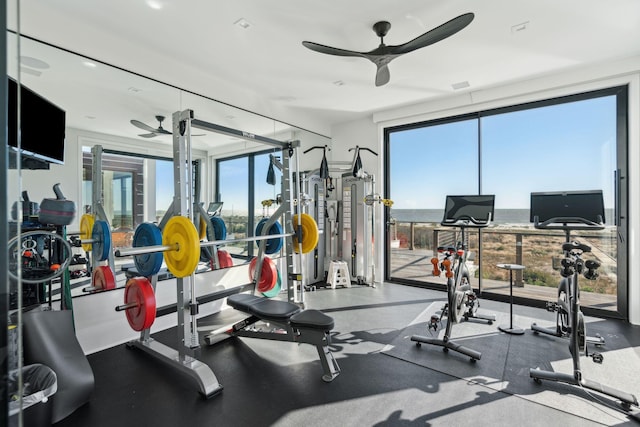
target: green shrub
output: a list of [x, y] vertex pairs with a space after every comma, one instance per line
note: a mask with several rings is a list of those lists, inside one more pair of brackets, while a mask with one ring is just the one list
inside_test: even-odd
[[523, 270], [523, 279], [525, 283], [538, 286], [557, 287], [558, 281], [556, 275], [540, 271], [534, 270]]

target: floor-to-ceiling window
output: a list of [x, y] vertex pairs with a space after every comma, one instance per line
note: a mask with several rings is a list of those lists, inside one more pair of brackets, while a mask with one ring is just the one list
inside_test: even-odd
[[514, 296], [535, 306], [554, 299], [559, 278], [556, 261], [561, 254], [560, 244], [566, 238], [562, 232], [541, 232], [532, 227], [529, 214], [531, 192], [602, 190], [604, 195], [606, 228], [602, 231], [578, 234], [571, 237], [583, 239], [594, 248], [591, 255], [602, 263], [598, 280], [581, 282], [581, 303], [590, 311], [606, 315], [626, 317], [626, 195], [626, 86], [477, 113], [460, 117], [386, 129], [388, 197], [394, 200], [388, 236], [391, 248], [387, 255], [388, 279], [430, 286], [442, 286], [443, 280], [432, 276], [430, 260], [436, 247], [449, 239], [457, 238], [439, 224], [446, 194], [495, 194], [495, 215], [492, 226], [477, 234], [470, 233], [471, 250], [480, 252], [469, 262], [475, 286], [486, 297], [501, 299], [509, 292], [507, 272], [496, 267], [497, 263], [518, 263], [527, 267], [516, 275]]
[[[253, 207], [249, 202], [250, 186], [249, 173], [249, 157], [245, 156], [241, 157], [233, 158], [218, 161], [216, 170], [218, 176], [216, 180], [217, 186], [217, 201], [224, 203], [220, 214], [226, 225], [228, 239], [240, 239], [248, 236], [247, 231], [250, 226], [250, 206]], [[240, 242], [227, 245], [226, 249], [230, 251], [235, 255], [239, 255], [248, 256], [249, 246], [248, 242]]]
[[444, 286], [446, 278], [431, 276], [430, 261], [434, 248], [456, 239], [456, 230], [434, 227], [442, 220], [446, 194], [478, 194], [478, 128], [477, 119], [461, 118], [434, 122], [427, 126], [422, 125], [400, 129], [389, 135], [388, 166], [390, 197], [394, 202], [391, 216], [393, 248], [391, 254], [390, 277], [421, 281], [427, 280]]
[[[217, 160], [217, 188], [218, 201], [224, 203], [221, 211], [221, 215], [227, 227], [228, 239], [249, 237], [254, 235], [256, 225], [263, 216], [270, 216], [278, 207], [277, 200], [281, 187], [281, 174], [274, 165], [272, 176], [276, 184], [270, 184], [266, 181], [270, 166], [270, 154], [278, 156], [277, 152], [271, 150], [267, 152], [254, 153], [236, 157]], [[256, 245], [252, 242], [229, 243], [227, 247], [235, 255], [252, 256], [256, 251]]]
[[[115, 246], [122, 247], [131, 246], [133, 234], [136, 227], [143, 222], [159, 222], [170, 206], [173, 198], [173, 162], [169, 159], [146, 157], [130, 154], [110, 152], [106, 151], [102, 156], [102, 179], [103, 183], [102, 196], [103, 208], [113, 229], [113, 242]], [[91, 212], [92, 196], [92, 155], [88, 146], [83, 151], [83, 179], [82, 214]], [[153, 191], [144, 187], [155, 182]]]

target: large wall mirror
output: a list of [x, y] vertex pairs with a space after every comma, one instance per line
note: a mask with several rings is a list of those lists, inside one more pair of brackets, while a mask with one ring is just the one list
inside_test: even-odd
[[[173, 197], [172, 140], [172, 114], [186, 109], [193, 110], [196, 118], [218, 125], [280, 140], [300, 140], [303, 147], [330, 144], [329, 138], [147, 78], [102, 62], [97, 58], [87, 58], [40, 41], [8, 32], [8, 55], [9, 61], [8, 74], [22, 85], [61, 109], [65, 114], [65, 140], [63, 162], [39, 168], [40, 164], [29, 157], [24, 159], [20, 173], [12, 172], [9, 179], [14, 202], [24, 202], [27, 197], [34, 206], [49, 198], [56, 198], [53, 187], [56, 183], [66, 199], [75, 202], [76, 216], [66, 228], [69, 242], [81, 228], [83, 215], [91, 212], [93, 195], [92, 180], [96, 145], [101, 147], [102, 203], [111, 226], [113, 244], [118, 247], [131, 247], [134, 230], [141, 222], [159, 222], [169, 206]], [[192, 158], [200, 163], [199, 199], [206, 208], [221, 197], [216, 188], [216, 159], [241, 157], [251, 153], [263, 153], [271, 148], [251, 141], [223, 134], [194, 130], [192, 140]], [[71, 295], [75, 297], [89, 295], [92, 285], [86, 247], [72, 245], [72, 260], [69, 266]], [[134, 264], [131, 258], [116, 259], [115, 283], [118, 288], [125, 285], [127, 276], [120, 266]], [[251, 214], [238, 206], [226, 203], [220, 213], [238, 221]], [[60, 299], [59, 278], [51, 287], [35, 297], [43, 302]], [[49, 130], [50, 116], [29, 116], [29, 123], [40, 123], [43, 129]], [[273, 198], [279, 191], [267, 189], [255, 197]], [[267, 175], [266, 164], [263, 170], [256, 170], [255, 175], [261, 177]], [[23, 225], [19, 218], [13, 218], [15, 227]], [[236, 263], [249, 262], [239, 256]], [[40, 139], [44, 148], [48, 142]], [[309, 160], [314, 166], [318, 159]], [[250, 236], [253, 230], [245, 230]]]

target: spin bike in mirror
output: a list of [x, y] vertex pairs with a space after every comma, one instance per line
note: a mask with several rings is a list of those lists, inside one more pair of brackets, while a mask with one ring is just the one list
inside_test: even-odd
[[467, 228], [483, 228], [488, 226], [493, 218], [495, 195], [473, 195], [471, 196], [447, 196], [444, 217], [440, 225], [448, 227], [456, 227], [460, 229], [460, 237], [455, 246], [447, 247], [438, 247], [438, 252], [443, 254], [443, 258], [434, 257], [431, 261], [434, 276], [439, 276], [443, 271], [447, 279], [447, 302], [441, 311], [440, 316], [435, 315], [431, 317], [428, 326], [429, 331], [437, 331], [443, 317], [447, 316], [447, 322], [443, 338], [441, 339], [417, 335], [411, 337], [418, 347], [423, 343], [441, 346], [446, 353], [450, 349], [470, 357], [471, 362], [481, 359], [481, 353], [477, 351], [451, 341], [451, 332], [453, 324], [471, 318], [485, 320], [491, 325], [497, 318], [494, 314], [478, 314], [479, 301], [471, 286], [469, 270], [466, 264], [469, 252], [468, 237], [466, 233]]

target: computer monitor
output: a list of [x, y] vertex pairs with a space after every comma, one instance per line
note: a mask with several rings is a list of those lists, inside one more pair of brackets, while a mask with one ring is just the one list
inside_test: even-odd
[[577, 222], [582, 223], [586, 221], [598, 224], [605, 224], [605, 218], [603, 196], [602, 190], [591, 190], [587, 191], [553, 192], [537, 192], [531, 193], [530, 221], [541, 223], [554, 219], [560, 219], [554, 222], [573, 223]]
[[443, 225], [452, 224], [461, 220], [471, 220], [475, 225], [484, 224], [488, 224], [494, 217], [494, 209], [495, 195], [447, 195], [446, 197], [444, 217], [442, 223]]

